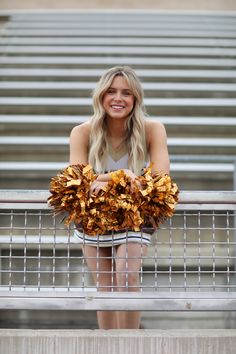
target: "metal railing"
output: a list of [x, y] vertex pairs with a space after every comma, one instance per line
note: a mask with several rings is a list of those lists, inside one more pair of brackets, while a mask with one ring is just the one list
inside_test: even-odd
[[[97, 269], [97, 281], [93, 282], [91, 272], [87, 266], [83, 252], [84, 244], [79, 243], [74, 234], [74, 227], [65, 227], [60, 217], [55, 217], [47, 204], [48, 191], [8, 191], [2, 190], [0, 200], [0, 309], [52, 309], [123, 310], [157, 310], [161, 311], [190, 310], [214, 310], [227, 311], [236, 310], [236, 233], [235, 229], [236, 211], [236, 192], [201, 192], [197, 191], [180, 193], [180, 200], [173, 218], [164, 223], [152, 236], [147, 255], [141, 252], [140, 257], [141, 267], [139, 272], [140, 292], [134, 291], [127, 284], [122, 291], [117, 291], [112, 283], [110, 291], [103, 291], [98, 281], [99, 269]], [[113, 246], [110, 255], [104, 256], [113, 264], [116, 247]], [[98, 259], [99, 247], [96, 247], [97, 254], [94, 260]], [[114, 266], [111, 271], [113, 276], [116, 271]], [[125, 273], [129, 273], [128, 268]]]

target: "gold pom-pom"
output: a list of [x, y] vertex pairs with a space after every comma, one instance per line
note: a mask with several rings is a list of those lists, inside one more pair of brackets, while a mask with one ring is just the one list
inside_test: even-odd
[[90, 195], [90, 187], [92, 183], [98, 176], [94, 174], [91, 165], [77, 165], [68, 167], [52, 179], [50, 186], [51, 195], [48, 200], [49, 204], [54, 208], [56, 214], [64, 212], [68, 215], [66, 219], [67, 225], [73, 222], [82, 226], [85, 232], [90, 235], [104, 234], [109, 231], [117, 231], [123, 229], [138, 231], [145, 225], [151, 225], [155, 228], [168, 217], [172, 216], [178, 200], [178, 188], [169, 175], [157, 174], [152, 176], [151, 166], [144, 170], [144, 174], [133, 181], [122, 169], [111, 173], [111, 181], [96, 194]]
[[179, 192], [178, 187], [176, 183], [172, 181], [171, 177], [167, 174], [158, 174], [152, 175], [151, 166], [149, 166], [144, 172], [143, 176], [138, 177], [142, 187], [140, 191], [142, 195], [142, 203], [140, 207], [140, 211], [144, 218], [146, 223], [151, 223], [153, 227], [157, 227], [160, 223], [165, 221], [166, 218], [173, 216], [178, 199]]
[[89, 197], [90, 186], [92, 182], [96, 179], [96, 176], [93, 172], [91, 165], [71, 165], [66, 168], [51, 180], [50, 187], [50, 191], [51, 195], [48, 199], [48, 203], [54, 208], [55, 214], [58, 214], [66, 212], [68, 216], [66, 220], [67, 225], [71, 223], [71, 222], [80, 223], [87, 211], [86, 208], [87, 201]]

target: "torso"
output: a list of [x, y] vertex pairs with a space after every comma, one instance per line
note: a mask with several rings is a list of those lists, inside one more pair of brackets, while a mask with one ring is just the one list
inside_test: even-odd
[[[109, 247], [116, 246], [123, 243], [132, 242], [137, 242], [146, 245], [150, 244], [151, 239], [150, 232], [137, 232], [126, 230], [122, 230], [119, 232], [110, 233], [106, 235], [91, 236], [84, 234], [82, 230], [76, 230], [74, 235], [78, 242], [97, 247]], [[121, 145], [117, 148], [113, 148], [111, 143], [109, 143], [108, 149], [108, 153], [107, 170], [111, 171], [128, 168], [128, 153], [126, 145]], [[89, 140], [90, 126], [88, 126], [88, 152], [89, 150]], [[148, 146], [148, 136], [147, 139], [147, 148]]]
[[[145, 134], [146, 144], [146, 148], [147, 156], [149, 152], [150, 140], [150, 136], [153, 122], [147, 120], [146, 122], [145, 120]], [[83, 125], [83, 134], [86, 140], [87, 149], [89, 152], [89, 143], [90, 129], [91, 127], [90, 122], [87, 122], [82, 124], [78, 127], [82, 127]], [[120, 159], [120, 149], [115, 149], [111, 147], [111, 148], [113, 151], [111, 154], [112, 157], [115, 162], [119, 157]], [[109, 154], [110, 156], [110, 152], [109, 150]], [[118, 157], [114, 156], [117, 155]], [[111, 143], [110, 146], [112, 145]]]

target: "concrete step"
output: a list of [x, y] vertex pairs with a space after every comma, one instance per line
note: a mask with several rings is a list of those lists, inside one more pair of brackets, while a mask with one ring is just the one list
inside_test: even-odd
[[[0, 75], [2, 81], [16, 81], [20, 80], [35, 81], [40, 79], [40, 81], [76, 81], [97, 82], [100, 77], [104, 72], [104, 69], [92, 69], [50, 68], [29, 68], [26, 70], [23, 68], [0, 68]], [[236, 70], [180, 70], [161, 70], [141, 69], [137, 69], [136, 72], [142, 82], [176, 82], [180, 83], [189, 82], [193, 83], [198, 82], [204, 83], [209, 83], [213, 82], [218, 83], [236, 83]]]
[[180, 69], [184, 68], [185, 70], [194, 69], [215, 69], [235, 70], [236, 66], [236, 59], [218, 58], [197, 58], [175, 57], [154, 57], [156, 58], [148, 57], [135, 57], [129, 56], [119, 57], [111, 56], [107, 57], [103, 56], [59, 56], [27, 56], [23, 55], [19, 56], [6, 56], [2, 55], [0, 58], [0, 67], [13, 68], [23, 68], [21, 67], [30, 68], [58, 68], [56, 67], [65, 68], [88, 68], [97, 69], [101, 68], [104, 70], [107, 68], [118, 65], [130, 65], [136, 69], [143, 69], [147, 68], [152, 69]]
[[[84, 97], [91, 96], [91, 92], [96, 86], [96, 82], [80, 82], [82, 81], [74, 82], [64, 82], [19, 81], [0, 81], [0, 96], [31, 97]], [[144, 82], [142, 85], [145, 93], [145, 97], [204, 97], [202, 98], [212, 97], [225, 98], [236, 97], [236, 83], [199, 83], [155, 82]]]
[[210, 31], [214, 30], [223, 31], [232, 31], [236, 29], [235, 21], [231, 20], [231, 21], [217, 21], [209, 23], [208, 21], [197, 22], [185, 21], [172, 21], [171, 19], [168, 21], [159, 21], [157, 18], [152, 21], [147, 17], [145, 21], [135, 20], [137, 21], [129, 21], [129, 19], [125, 20], [118, 21], [118, 18], [115, 22], [114, 20], [107, 17], [106, 19], [102, 19], [98, 20], [89, 18], [87, 21], [73, 20], [68, 19], [67, 21], [56, 20], [52, 21], [43, 21], [39, 20], [29, 21], [18, 21], [16, 20], [7, 22], [5, 26], [6, 29], [35, 29], [40, 28], [51, 29], [49, 28], [58, 29], [62, 28], [85, 29], [118, 29], [122, 28], [129, 29], [159, 29], [163, 30], [168, 29], [184, 30], [195, 29]]
[[118, 29], [149, 29], [158, 30], [158, 29], [166, 31], [175, 29], [188, 32], [188, 30], [209, 32], [216, 31], [233, 31], [235, 28], [235, 17], [230, 20], [209, 23], [208, 21], [203, 22], [179, 21], [166, 21], [157, 18], [149, 20], [149, 17], [142, 21], [140, 19], [134, 20], [125, 19], [121, 20], [116, 19], [116, 21], [111, 18], [101, 19], [92, 19], [90, 16], [87, 20], [69, 19], [66, 21], [54, 19], [54, 21], [43, 21], [39, 20], [23, 21], [12, 21], [10, 18], [5, 24], [5, 28], [10, 30], [17, 29], [39, 29], [44, 28], [48, 30], [53, 29], [62, 29], [60, 28], [69, 29], [101, 29], [109, 29], [113, 30]]
[[[212, 116], [221, 116], [225, 115], [235, 117], [236, 109], [236, 100], [232, 98], [156, 98], [146, 98], [144, 101], [148, 114], [153, 115], [190, 115], [197, 116], [203, 115]], [[78, 114], [85, 115], [92, 114], [92, 102], [91, 98], [85, 98], [43, 97], [0, 97], [0, 114]]]
[[12, 354], [17, 346], [18, 352], [25, 353], [30, 352], [33, 354], [38, 354], [42, 347], [44, 352], [51, 352], [55, 349], [58, 354], [63, 354], [67, 351], [72, 354], [80, 352], [84, 354], [110, 354], [108, 353], [120, 354], [124, 354], [124, 348], [129, 348], [129, 354], [143, 354], [145, 351], [151, 354], [161, 353], [164, 346], [166, 354], [179, 354], [191, 352], [193, 354], [209, 354], [209, 347], [214, 354], [234, 354], [236, 339], [236, 331], [233, 329], [224, 330], [220, 329], [211, 329], [159, 330], [108, 330], [104, 331], [98, 330], [73, 330], [69, 329], [65, 330], [53, 329], [55, 330], [11, 329], [1, 329], [0, 334], [0, 349], [2, 353], [8, 354]]
[[[0, 143], [1, 159], [5, 161], [16, 161], [16, 157], [18, 161], [62, 161], [68, 161], [69, 151], [69, 137], [31, 136], [0, 136]], [[204, 138], [200, 137], [196, 138], [173, 137], [169, 137], [168, 140], [169, 154], [186, 154], [186, 150], [190, 154], [204, 154], [215, 155], [220, 154], [235, 155], [236, 143], [236, 138]]]
[[82, 36], [78, 37], [37, 37], [37, 38], [29, 36], [23, 37], [9, 36], [0, 38], [0, 45], [27, 46], [43, 46], [47, 45], [54, 46], [102, 46], [141, 46], [145, 47], [149, 46], [156, 47], [154, 46], [163, 47], [193, 47], [232, 48], [236, 48], [236, 39], [202, 38], [177, 38], [155, 37], [148, 38], [138, 37], [120, 37], [115, 39], [109, 36], [93, 37]]
[[39, 14], [31, 13], [30, 16], [26, 14], [11, 14], [11, 20], [8, 24], [8, 28], [5, 33], [14, 36], [18, 35], [33, 36], [37, 35], [50, 36], [50, 35], [57, 36], [69, 35], [74, 36], [83, 35], [87, 36], [91, 35], [100, 36], [105, 35], [110, 37], [131, 35], [135, 37], [138, 35], [147, 36], [153, 36], [162, 35], [166, 37], [184, 37], [189, 38], [198, 37], [205, 38], [203, 37], [235, 38], [235, 32], [231, 30], [235, 28], [235, 16], [220, 16], [201, 14], [202, 15], [184, 14], [148, 13], [142, 12], [142, 14], [120, 12], [116, 9], [116, 13], [112, 12], [100, 13], [67, 13], [63, 14], [49, 13]]
[[[30, 11], [30, 13], [22, 13], [11, 11], [7, 13], [11, 16], [10, 20], [13, 22], [30, 22], [41, 21], [42, 23], [60, 21], [61, 23], [66, 22], [86, 22], [89, 20], [98, 21], [125, 22], [157, 22], [165, 24], [172, 23], [189, 23], [201, 26], [207, 23], [210, 28], [213, 24], [229, 23], [234, 23], [236, 15], [232, 12], [228, 13], [212, 12], [205, 13], [189, 12], [186, 13], [182, 12], [161, 11], [151, 10], [141, 10], [141, 11], [133, 9], [130, 12], [129, 10], [115, 9], [116, 10], [94, 11], [72, 11], [60, 12], [55, 11], [45, 12], [38, 12]], [[7, 11], [3, 12], [6, 16]]]
[[126, 55], [145, 56], [171, 56], [202, 57], [234, 58], [236, 57], [236, 48], [223, 48], [215, 47], [211, 48], [205, 47], [186, 47], [182, 46], [176, 47], [159, 47], [127, 46], [100, 46], [96, 45], [92, 46], [73, 46], [57, 45], [53, 46], [47, 45], [36, 46], [30, 45], [19, 46], [15, 45], [2, 45], [0, 48], [0, 54], [3, 55], [46, 55], [68, 55], [72, 56], [79, 55], [102, 55], [106, 56], [111, 55], [122, 56]]
[[188, 29], [174, 28], [162, 28], [164, 27], [150, 29], [148, 28], [140, 28], [138, 25], [135, 29], [131, 27], [125, 29], [123, 25], [118, 28], [63, 28], [61, 23], [60, 28], [44, 28], [42, 25], [41, 28], [32, 28], [28, 29], [24, 28], [6, 28], [6, 27], [2, 30], [2, 34], [7, 37], [20, 36], [27, 37], [25, 36], [40, 37], [44, 36], [48, 37], [52, 36], [59, 37], [98, 36], [99, 37], [103, 36], [118, 37], [134, 36], [133, 37], [139, 36], [142, 37], [163, 37], [170, 38], [168, 37], [183, 38], [219, 38], [232, 39], [236, 38], [235, 29], [226, 28], [219, 30], [217, 27], [217, 25], [212, 28], [200, 29], [202, 28], [195, 29], [192, 25]]
[[[51, 177], [52, 172], [54, 174], [68, 166], [68, 162], [24, 162], [15, 161], [9, 162], [0, 162], [0, 173], [2, 174], [14, 172], [18, 173], [29, 174], [36, 172], [37, 173], [44, 173]], [[234, 171], [234, 163], [232, 162], [225, 163], [207, 162], [203, 163], [185, 162], [171, 162], [171, 170], [174, 173], [178, 172], [183, 173], [189, 172], [204, 173], [209, 174], [211, 173], [222, 172], [231, 177]]]
[[[37, 135], [39, 134], [45, 136], [57, 136], [64, 135], [69, 136], [71, 129], [76, 125], [86, 122], [91, 117], [87, 115], [80, 116], [76, 115], [32, 115], [2, 114], [0, 117], [0, 136], [8, 135], [9, 136], [14, 135], [18, 136], [23, 135]], [[175, 136], [192, 137], [196, 136], [221, 137], [235, 137], [236, 121], [236, 117], [207, 117], [197, 116], [199, 117], [183, 116], [153, 116], [147, 118], [150, 120], [160, 120], [165, 125], [168, 137]]]

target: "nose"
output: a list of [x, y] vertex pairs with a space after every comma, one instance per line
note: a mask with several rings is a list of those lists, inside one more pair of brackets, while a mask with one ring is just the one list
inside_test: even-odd
[[120, 101], [122, 99], [122, 95], [121, 92], [117, 91], [115, 94], [114, 99], [116, 101]]

